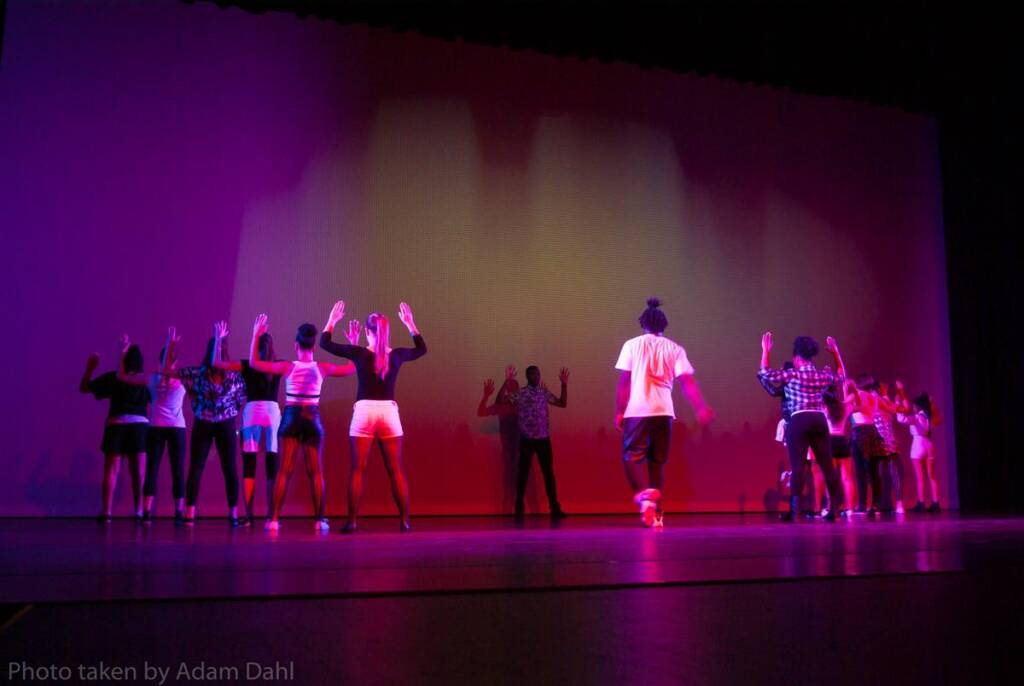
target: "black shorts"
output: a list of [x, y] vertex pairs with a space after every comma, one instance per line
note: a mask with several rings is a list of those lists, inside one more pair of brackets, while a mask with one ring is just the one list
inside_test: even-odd
[[658, 464], [664, 464], [668, 461], [671, 433], [671, 425], [673, 418], [669, 416], [655, 416], [651, 417], [634, 417], [624, 419], [623, 460], [635, 462], [649, 460]]
[[887, 454], [884, 443], [876, 427], [872, 424], [858, 424], [853, 427], [852, 433], [853, 441], [856, 445], [860, 453], [864, 458], [881, 457]]
[[832, 457], [837, 459], [844, 458], [849, 458], [851, 455], [851, 448], [849, 439], [844, 435], [831, 435], [830, 438]]
[[298, 439], [300, 443], [315, 446], [320, 446], [324, 433], [320, 417], [319, 407], [314, 405], [286, 405], [282, 416], [278, 434], [279, 439], [289, 438]]
[[148, 423], [140, 422], [139, 423], [111, 424], [105, 426], [101, 447], [102, 452], [106, 455], [116, 454], [121, 455], [133, 455], [146, 452], [146, 440]]

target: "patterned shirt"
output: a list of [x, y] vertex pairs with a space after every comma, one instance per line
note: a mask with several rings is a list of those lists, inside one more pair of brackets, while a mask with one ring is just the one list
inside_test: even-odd
[[896, 441], [893, 424], [894, 416], [880, 409], [874, 416], [874, 424], [880, 435], [884, 444], [888, 454], [893, 454], [898, 452], [898, 445]]
[[242, 375], [236, 372], [224, 372], [221, 383], [215, 383], [209, 370], [202, 366], [181, 368], [177, 373], [189, 395], [195, 419], [211, 422], [218, 422], [235, 418], [244, 406], [247, 400], [244, 381]]
[[549, 415], [548, 404], [557, 403], [559, 399], [547, 389], [539, 386], [535, 387], [527, 385], [516, 392], [508, 394], [508, 401], [514, 404], [517, 408], [519, 428], [521, 436], [531, 439], [543, 439], [549, 437]]
[[822, 395], [826, 389], [838, 380], [841, 384], [844, 378], [827, 367], [819, 369], [809, 364], [799, 369], [774, 369], [762, 368], [757, 375], [762, 384], [784, 385], [785, 397], [788, 401], [792, 414], [806, 411], [827, 412]]
[[780, 385], [774, 385], [769, 382], [759, 374], [758, 379], [765, 391], [773, 397], [781, 397], [781, 412], [783, 420], [788, 422], [792, 413], [791, 404], [785, 393], [784, 386]]

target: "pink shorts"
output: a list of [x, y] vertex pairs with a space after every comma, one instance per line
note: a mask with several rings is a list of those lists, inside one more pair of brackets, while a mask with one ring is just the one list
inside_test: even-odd
[[397, 403], [391, 400], [359, 400], [354, 405], [349, 435], [355, 437], [363, 437], [387, 439], [404, 436]]

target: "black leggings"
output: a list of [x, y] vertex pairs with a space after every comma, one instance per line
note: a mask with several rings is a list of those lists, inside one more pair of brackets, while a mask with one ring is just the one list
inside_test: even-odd
[[868, 501], [867, 494], [869, 482], [872, 494], [871, 502], [872, 508], [884, 510], [892, 509], [891, 494], [889, 490], [890, 480], [887, 473], [889, 468], [885, 456], [879, 452], [882, 446], [881, 439], [873, 425], [854, 425], [852, 444], [858, 494], [858, 509], [862, 510], [867, 509]]
[[223, 473], [228, 507], [233, 507], [237, 505], [239, 487], [237, 469], [235, 460], [237, 435], [234, 418], [218, 422], [211, 422], [197, 419], [194, 424], [191, 437], [189, 474], [188, 472], [186, 504], [190, 507], [194, 506], [198, 500], [201, 478], [210, 449], [215, 442]]
[[166, 444], [171, 470], [173, 499], [178, 500], [185, 497], [184, 478], [184, 464], [186, 432], [184, 428], [176, 427], [156, 427], [150, 426], [147, 433], [146, 448], [147, 457], [145, 479], [143, 492], [146, 497], [156, 496], [159, 467]]
[[803, 493], [808, 447], [812, 451], [824, 477], [830, 498], [831, 507], [835, 508], [839, 501], [838, 479], [833, 464], [829, 428], [824, 414], [820, 412], [799, 412], [792, 415], [787, 432], [787, 444], [791, 468], [791, 494], [796, 497]]
[[558, 501], [555, 477], [553, 469], [553, 459], [550, 438], [531, 439], [521, 435], [519, 447], [519, 459], [516, 494], [515, 507], [517, 512], [522, 512], [524, 508], [525, 491], [529, 476], [533, 453], [536, 452], [538, 460], [543, 476], [550, 509], [553, 513], [561, 509]]
[[[265, 469], [266, 479], [268, 483], [272, 483], [276, 477], [280, 462], [278, 452], [265, 452]], [[255, 479], [257, 467], [257, 461], [258, 453], [242, 452], [243, 474], [243, 479]]]

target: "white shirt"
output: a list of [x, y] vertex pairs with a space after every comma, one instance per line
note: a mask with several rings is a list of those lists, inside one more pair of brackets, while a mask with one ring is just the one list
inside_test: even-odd
[[154, 374], [150, 380], [149, 387], [152, 398], [150, 413], [151, 417], [150, 425], [154, 427], [166, 427], [185, 428], [186, 424], [182, 408], [186, 394], [186, 390], [183, 384], [179, 379], [171, 377], [163, 377], [159, 374]]
[[927, 415], [924, 411], [919, 411], [911, 415], [905, 414], [898, 414], [896, 419], [901, 423], [909, 426], [911, 435], [916, 438], [930, 438], [930, 421]]
[[615, 366], [618, 370], [631, 372], [631, 384], [630, 395], [624, 417], [675, 416], [672, 394], [674, 380], [681, 375], [694, 373], [694, 369], [688, 359], [684, 347], [665, 337], [652, 334], [645, 334], [625, 342]]

